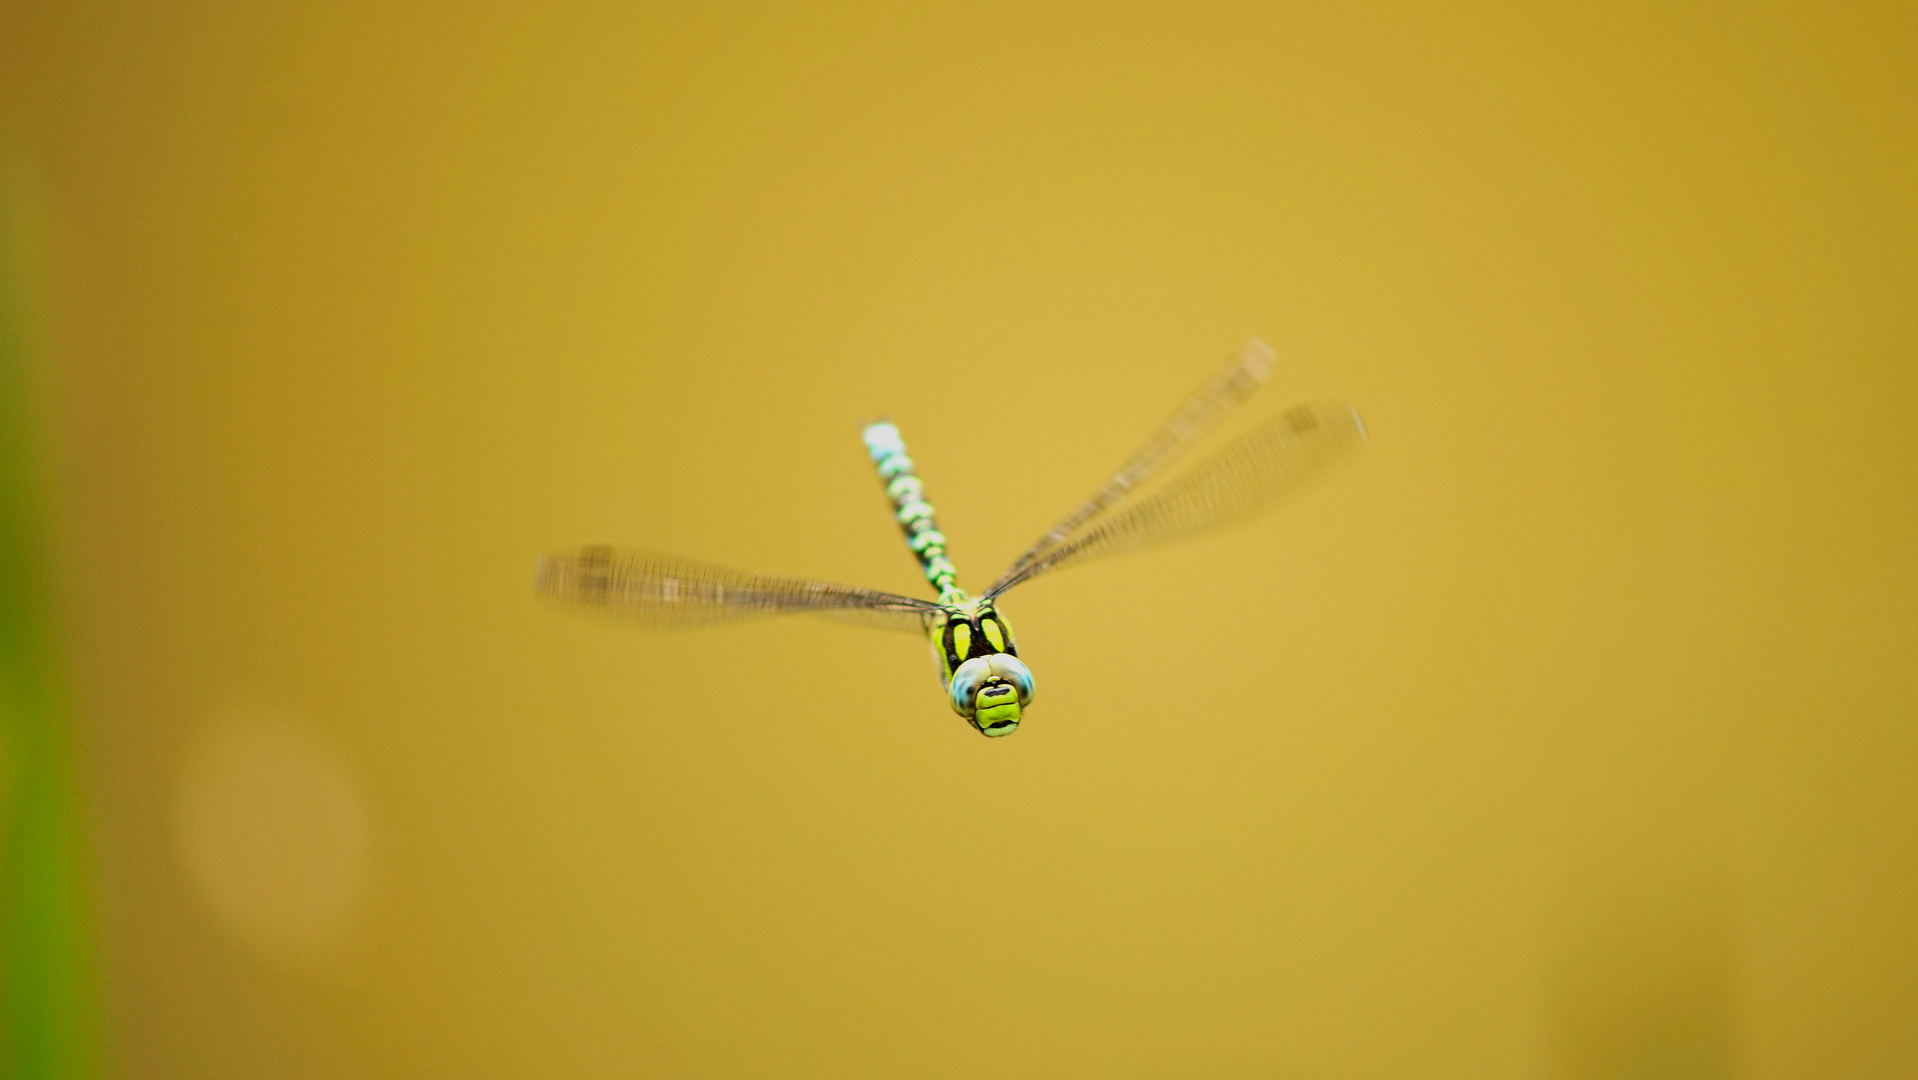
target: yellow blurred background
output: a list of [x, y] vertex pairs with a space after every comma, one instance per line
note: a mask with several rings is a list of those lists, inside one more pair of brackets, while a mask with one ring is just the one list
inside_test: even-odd
[[[134, 1077], [1159, 1077], [1868, 1078], [1918, 1074], [1918, 29], [1909, 4], [469, 5], [68, 1], [0, 15], [5, 175], [37, 314], [31, 366], [84, 814], [107, 1075]], [[1358, 402], [1373, 438], [1353, 467], [1249, 528], [1033, 582], [1005, 603], [1041, 692], [1016, 738], [982, 740], [946, 709], [921, 641], [806, 619], [657, 637], [534, 602], [536, 555], [597, 540], [925, 595], [861, 450], [859, 422], [889, 413], [911, 446], [965, 582], [976, 589], [1080, 498], [1249, 333], [1282, 356], [1252, 415], [1327, 396]]]

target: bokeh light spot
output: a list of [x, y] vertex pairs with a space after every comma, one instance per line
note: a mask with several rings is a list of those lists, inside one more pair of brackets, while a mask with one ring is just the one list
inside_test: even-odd
[[178, 792], [179, 839], [186, 870], [221, 924], [256, 954], [275, 961], [303, 961], [322, 955], [342, 941], [367, 875], [367, 827], [362, 801], [348, 773], [320, 739], [298, 726], [284, 722], [228, 721], [209, 730], [187, 752]]

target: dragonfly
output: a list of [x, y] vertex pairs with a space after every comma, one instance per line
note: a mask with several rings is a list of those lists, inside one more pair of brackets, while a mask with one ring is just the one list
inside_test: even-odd
[[1365, 444], [1367, 432], [1356, 408], [1347, 402], [1296, 405], [1262, 421], [1176, 474], [1168, 472], [1262, 386], [1275, 363], [1272, 349], [1256, 338], [1248, 341], [1222, 371], [1195, 390], [1101, 487], [1044, 533], [976, 597], [963, 590], [924, 487], [896, 424], [884, 419], [864, 426], [861, 436], [907, 545], [937, 598], [929, 600], [854, 585], [741, 571], [682, 557], [609, 545], [592, 545], [540, 557], [535, 574], [536, 594], [627, 615], [644, 629], [675, 630], [790, 613], [822, 614], [928, 637], [950, 708], [985, 737], [1002, 737], [1015, 731], [1032, 705], [1036, 685], [999, 603], [1009, 591], [1044, 574], [1248, 520]]

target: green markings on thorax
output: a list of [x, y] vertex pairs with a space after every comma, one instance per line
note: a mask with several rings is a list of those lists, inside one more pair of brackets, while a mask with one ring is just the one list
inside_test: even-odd
[[1009, 626], [988, 599], [964, 601], [945, 617], [945, 621], [929, 627], [929, 635], [941, 665], [944, 679], [949, 683], [955, 670], [968, 659], [1000, 653], [1016, 657], [1017, 651]]
[[956, 569], [947, 556], [945, 538], [936, 525], [933, 506], [923, 498], [923, 483], [914, 472], [914, 467], [896, 427], [886, 420], [866, 426], [862, 434], [909, 547], [919, 561], [927, 579], [939, 593], [939, 603], [955, 605], [963, 603], [967, 597], [956, 585]]

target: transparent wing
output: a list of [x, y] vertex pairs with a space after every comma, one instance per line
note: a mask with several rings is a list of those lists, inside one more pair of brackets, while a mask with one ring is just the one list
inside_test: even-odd
[[539, 558], [534, 591], [541, 595], [597, 607], [630, 616], [644, 628], [668, 630], [698, 627], [751, 617], [790, 613], [818, 613], [891, 629], [923, 632], [926, 618], [944, 611], [936, 604], [887, 592], [813, 580], [753, 574], [657, 553], [606, 546], [590, 546]]
[[1351, 404], [1298, 406], [1231, 442], [1151, 493], [1001, 579], [986, 595], [992, 598], [1039, 574], [1103, 556], [1122, 553], [1242, 520], [1296, 489], [1365, 443], [1363, 423]]
[[1194, 392], [1169, 419], [1097, 492], [1055, 525], [1019, 557], [986, 592], [993, 596], [1009, 587], [1023, 571], [1069, 539], [1073, 533], [1104, 513], [1109, 507], [1177, 459], [1255, 392], [1268, 376], [1275, 358], [1273, 351], [1259, 339], [1248, 339], [1225, 370]]

